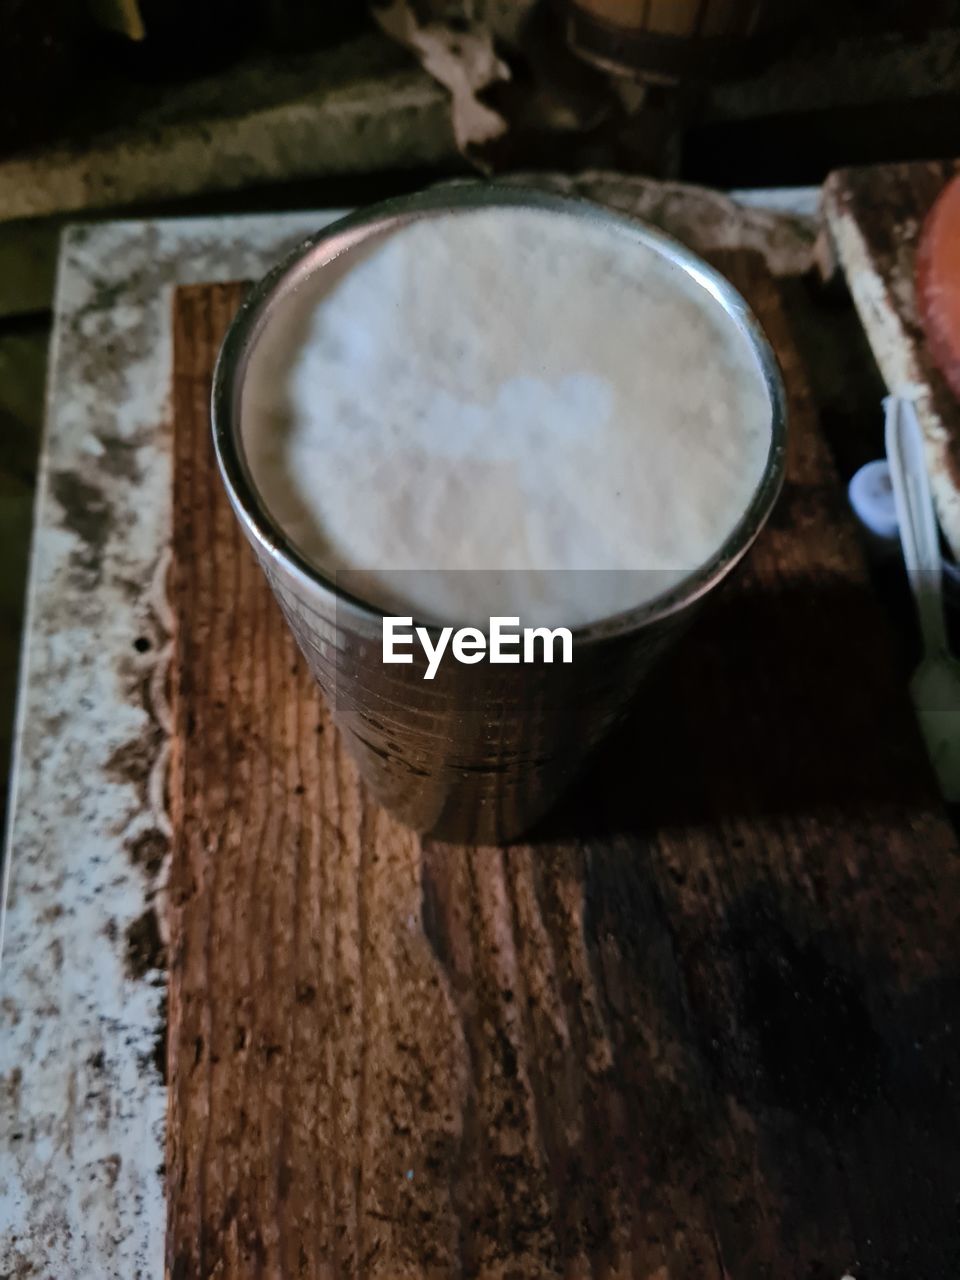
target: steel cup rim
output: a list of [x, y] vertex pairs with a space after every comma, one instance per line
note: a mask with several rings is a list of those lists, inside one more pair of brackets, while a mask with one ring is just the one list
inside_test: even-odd
[[[300, 554], [262, 502], [243, 457], [240, 427], [240, 398], [250, 353], [276, 305], [303, 280], [374, 233], [425, 216], [495, 207], [528, 208], [588, 218], [634, 236], [638, 242], [668, 258], [710, 292], [751, 347], [759, 363], [771, 404], [770, 444], [761, 479], [743, 515], [716, 553], [667, 592], [642, 604], [571, 630], [576, 647], [643, 629], [691, 606], [716, 587], [745, 556], [767, 521], [782, 487], [786, 461], [787, 401], [778, 361], [759, 323], [741, 294], [721, 273], [672, 236], [636, 218], [580, 198], [522, 186], [463, 181], [393, 198], [354, 211], [306, 238], [251, 288], [227, 331], [214, 368], [211, 401], [212, 434], [218, 468], [233, 510], [256, 551], [324, 610], [347, 610], [350, 625], [372, 638], [380, 636], [384, 611], [349, 593]], [[435, 637], [441, 626], [413, 619]]]

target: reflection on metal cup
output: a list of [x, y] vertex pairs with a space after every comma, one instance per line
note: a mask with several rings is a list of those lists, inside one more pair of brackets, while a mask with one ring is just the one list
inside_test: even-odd
[[[374, 795], [410, 826], [445, 840], [475, 843], [501, 842], [519, 836], [545, 814], [613, 724], [625, 714], [644, 675], [703, 600], [744, 556], [769, 514], [782, 482], [786, 431], [784, 394], [775, 358], [743, 300], [725, 280], [680, 244], [633, 220], [592, 205], [541, 192], [478, 183], [456, 185], [390, 201], [347, 217], [308, 240], [251, 292], [226, 337], [215, 372], [212, 406], [214, 440], [221, 473], [231, 502], [311, 670], [330, 701], [335, 720]], [[499, 664], [443, 662], [427, 680], [425, 653], [414, 647], [410, 664], [390, 665], [383, 662], [383, 611], [364, 602], [362, 583], [347, 571], [327, 577], [301, 556], [259, 498], [245, 461], [240, 426], [240, 402], [250, 354], [280, 301], [348, 249], [411, 219], [478, 207], [520, 207], [571, 214], [631, 235], [697, 280], [720, 303], [733, 336], [750, 344], [762, 372], [771, 404], [770, 444], [760, 486], [731, 534], [708, 562], [658, 593], [637, 592], [648, 602], [620, 612], [572, 631], [572, 662]], [[438, 626], [430, 622], [425, 631], [436, 640]]]

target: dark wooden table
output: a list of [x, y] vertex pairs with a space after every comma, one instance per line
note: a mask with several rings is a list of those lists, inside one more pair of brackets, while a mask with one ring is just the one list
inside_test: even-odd
[[171, 800], [176, 831], [171, 886], [167, 1268], [171, 1276], [600, 1277], [948, 1280], [960, 1269], [960, 943], [960, 858], [918, 736], [884, 616], [871, 587], [777, 282], [754, 256], [739, 254], [722, 264], [755, 306], [782, 359], [793, 414], [789, 469], [784, 497], [745, 570], [653, 680], [633, 718], [558, 813], [526, 845], [462, 849], [420, 841], [369, 801], [216, 484], [206, 433], [210, 370], [218, 341], [241, 295], [239, 285], [180, 290], [175, 309], [175, 725]]

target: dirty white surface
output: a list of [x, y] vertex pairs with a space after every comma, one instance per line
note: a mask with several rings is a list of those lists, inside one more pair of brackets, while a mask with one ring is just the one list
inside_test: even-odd
[[[279, 216], [109, 223], [67, 230], [61, 254], [44, 449], [38, 495], [8, 846], [0, 1033], [0, 1275], [58, 1280], [153, 1280], [162, 1276], [164, 1247], [165, 981], [162, 896], [170, 834], [164, 803], [167, 715], [164, 689], [171, 633], [164, 589], [171, 523], [170, 306], [175, 283], [256, 278], [290, 246], [334, 215], [308, 212]], [[807, 264], [814, 231], [802, 222], [744, 210], [719, 195], [606, 174], [561, 181], [557, 184], [642, 214], [700, 249], [767, 245], [775, 271], [800, 270]]]
[[163, 1269], [164, 969], [159, 904], [170, 829], [163, 805], [166, 711], [163, 691], [169, 628], [162, 587], [170, 528], [170, 308], [173, 283], [258, 277], [287, 248], [333, 215], [300, 213], [281, 217], [105, 224], [66, 232], [59, 274], [45, 441], [38, 494], [9, 841], [0, 1023], [0, 1274], [56, 1278], [160, 1277]]

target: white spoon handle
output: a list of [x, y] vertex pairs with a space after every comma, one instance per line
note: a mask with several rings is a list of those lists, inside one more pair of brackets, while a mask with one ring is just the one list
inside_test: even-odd
[[937, 524], [929, 482], [922, 435], [913, 404], [903, 396], [891, 395], [886, 400], [885, 442], [906, 569], [917, 604], [925, 652], [929, 657], [948, 652], [942, 597], [942, 563]]

